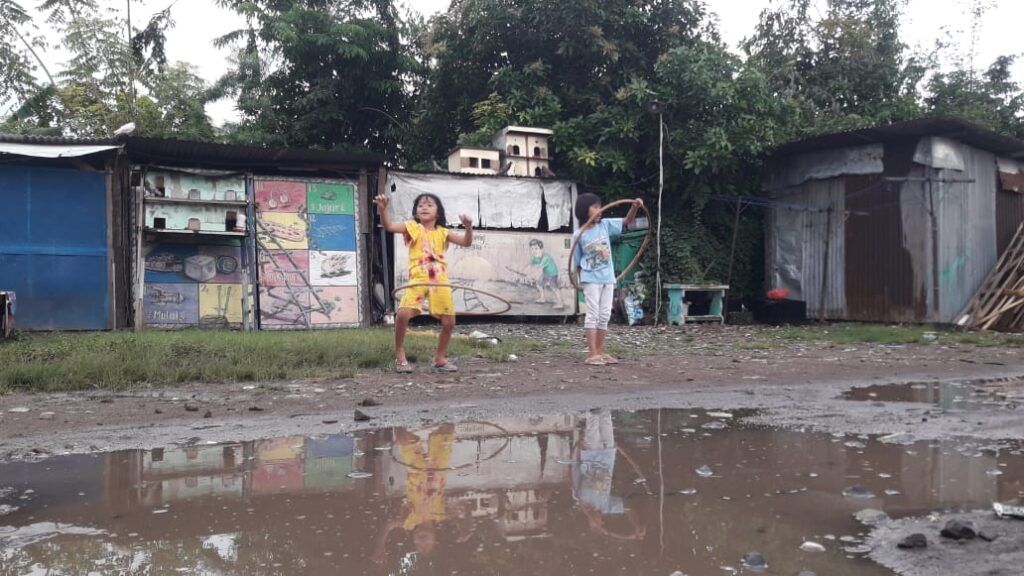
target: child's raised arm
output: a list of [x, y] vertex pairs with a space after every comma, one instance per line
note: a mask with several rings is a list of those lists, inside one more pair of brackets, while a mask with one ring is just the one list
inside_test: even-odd
[[623, 220], [623, 227], [626, 228], [630, 227], [632, 225], [639, 210], [643, 205], [643, 200], [640, 198], [635, 198], [632, 203], [631, 207], [629, 211]]
[[392, 221], [388, 210], [390, 199], [384, 195], [377, 195], [374, 200], [377, 207], [377, 211], [381, 219], [382, 226], [387, 232], [394, 233], [405, 233], [405, 225], [401, 223], [396, 223]]
[[460, 214], [459, 218], [462, 224], [466, 229], [462, 232], [450, 232], [448, 236], [448, 242], [459, 246], [466, 247], [471, 246], [473, 239], [473, 223], [471, 218], [465, 214]]

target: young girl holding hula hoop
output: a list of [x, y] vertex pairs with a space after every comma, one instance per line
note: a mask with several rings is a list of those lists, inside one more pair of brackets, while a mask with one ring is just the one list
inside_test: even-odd
[[644, 206], [640, 197], [633, 200], [629, 211], [624, 219], [601, 219], [602, 204], [599, 197], [589, 192], [578, 196], [575, 208], [575, 215], [579, 224], [589, 223], [574, 234], [575, 249], [572, 254], [573, 269], [578, 270], [579, 285], [584, 294], [586, 303], [585, 330], [588, 355], [585, 364], [600, 366], [619, 363], [617, 359], [605, 353], [603, 347], [611, 314], [616, 277], [612, 261], [610, 239], [622, 234], [623, 228], [632, 225], [638, 211]]
[[434, 370], [445, 372], [455, 372], [459, 369], [446, 358], [447, 349], [455, 324], [455, 313], [445, 257], [445, 252], [449, 244], [468, 247], [473, 243], [473, 223], [469, 216], [462, 214], [458, 217], [465, 228], [465, 232], [455, 232], [448, 229], [443, 205], [438, 197], [432, 194], [420, 194], [413, 203], [412, 219], [401, 223], [393, 222], [388, 211], [389, 197], [379, 194], [374, 201], [384, 229], [388, 232], [402, 235], [408, 250], [408, 263], [410, 286], [403, 294], [396, 319], [395, 338], [396, 370], [401, 373], [410, 373], [413, 369], [407, 359], [404, 347], [404, 340], [410, 319], [422, 312], [425, 299], [429, 301], [429, 313], [440, 320], [441, 328], [437, 349], [433, 359]]

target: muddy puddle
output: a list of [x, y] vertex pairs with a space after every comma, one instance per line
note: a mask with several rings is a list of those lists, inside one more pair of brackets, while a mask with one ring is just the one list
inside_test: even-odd
[[889, 384], [852, 388], [842, 395], [843, 399], [859, 401], [925, 403], [944, 410], [963, 410], [974, 411], [1016, 407], [1019, 403], [1008, 399], [1005, 395], [989, 391], [966, 383], [943, 382], [939, 383]]
[[[921, 515], [932, 511], [985, 509], [995, 500], [1013, 501], [1024, 491], [1024, 456], [1015, 442], [970, 447], [940, 442], [896, 446], [871, 437], [833, 436], [739, 425], [740, 415], [689, 410], [656, 410], [639, 412], [594, 411], [482, 422], [425, 425], [420, 429], [383, 429], [352, 435], [300, 436], [236, 443], [59, 457], [0, 466], [0, 574], [434, 574], [541, 575], [594, 574], [711, 575], [755, 572], [741, 563], [744, 555], [759, 551], [769, 574], [795, 575], [803, 571], [832, 576], [890, 574], [867, 558], [862, 539], [867, 530], [852, 515], [870, 507], [895, 517]], [[805, 541], [820, 543], [825, 551], [800, 550]]]

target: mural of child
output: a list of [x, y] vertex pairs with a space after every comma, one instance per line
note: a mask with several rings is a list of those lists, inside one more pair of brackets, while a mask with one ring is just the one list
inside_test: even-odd
[[531, 257], [528, 266], [530, 270], [529, 276], [535, 283], [539, 293], [537, 303], [547, 303], [545, 289], [549, 289], [553, 296], [553, 309], [560, 309], [564, 307], [558, 284], [558, 266], [550, 254], [544, 251], [544, 243], [539, 239], [533, 238], [529, 242]]

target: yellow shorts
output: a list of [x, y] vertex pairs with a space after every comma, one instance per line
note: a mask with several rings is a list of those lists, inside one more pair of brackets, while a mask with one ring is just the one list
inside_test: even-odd
[[415, 286], [405, 289], [399, 305], [400, 309], [409, 308], [421, 313], [424, 309], [424, 304], [428, 303], [430, 314], [434, 316], [455, 316], [451, 287]]

